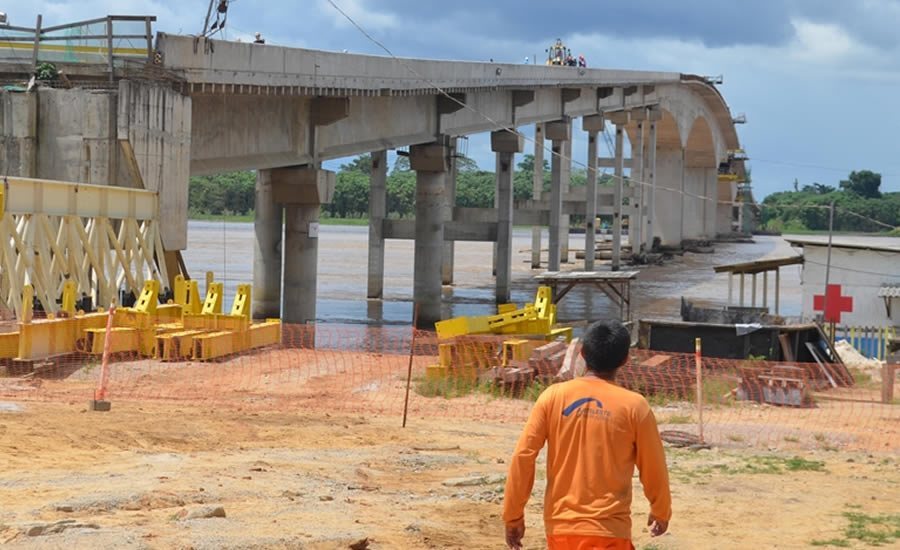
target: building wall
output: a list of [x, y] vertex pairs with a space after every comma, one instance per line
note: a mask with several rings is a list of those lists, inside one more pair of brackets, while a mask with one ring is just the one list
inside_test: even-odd
[[[829, 283], [842, 285], [842, 296], [853, 296], [853, 312], [842, 314], [840, 324], [855, 326], [900, 326], [900, 300], [894, 299], [892, 311], [894, 318], [888, 318], [882, 297], [877, 297], [878, 289], [885, 283], [900, 284], [900, 252], [894, 253], [833, 247]], [[802, 271], [803, 317], [811, 318], [820, 313], [813, 310], [814, 295], [820, 295], [824, 292], [827, 257], [827, 246], [811, 246], [807, 244], [804, 248], [805, 263]]]

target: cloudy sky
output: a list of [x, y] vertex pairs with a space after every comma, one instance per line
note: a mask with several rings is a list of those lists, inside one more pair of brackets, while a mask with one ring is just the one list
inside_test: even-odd
[[[745, 113], [749, 122], [738, 130], [751, 162], [756, 197], [791, 187], [796, 177], [801, 185], [814, 182], [835, 184], [852, 169], [870, 169], [883, 174], [883, 190], [900, 191], [900, 142], [895, 138], [900, 119], [900, 0], [570, 0], [563, 2], [537, 2], [525, 0], [333, 0], [399, 57], [521, 62], [542, 52], [558, 36], [577, 53], [583, 53], [592, 67], [674, 71], [704, 75], [724, 75], [722, 91], [734, 114]], [[224, 38], [247, 40], [258, 30], [270, 43], [383, 55], [383, 51], [360, 34], [325, 0], [233, 0]], [[201, 31], [208, 0], [36, 0], [6, 4], [5, 8], [13, 25], [31, 25], [39, 12], [47, 25], [112, 14], [157, 14], [159, 31], [191, 34]], [[494, 167], [486, 139], [477, 136], [469, 141], [469, 154], [485, 167]], [[584, 160], [584, 140], [578, 140], [574, 153]]]

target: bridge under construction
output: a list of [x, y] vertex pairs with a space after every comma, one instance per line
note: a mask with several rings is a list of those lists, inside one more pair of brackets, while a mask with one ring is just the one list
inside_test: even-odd
[[[612, 270], [622, 265], [623, 225], [633, 254], [731, 232], [738, 187], [744, 178], [743, 157], [731, 113], [719, 91], [706, 78], [676, 73], [389, 58], [225, 41], [153, 32], [153, 16], [109, 17], [54, 27], [0, 28], [0, 74], [7, 85], [0, 93], [0, 173], [4, 174], [0, 248], [2, 303], [20, 319], [29, 315], [28, 291], [41, 311], [58, 316], [107, 307], [124, 296], [139, 299], [152, 281], [159, 281], [155, 300], [185, 309], [177, 281], [190, 278], [180, 257], [186, 253], [189, 177], [238, 170], [256, 170], [255, 235], [252, 304], [236, 316], [304, 323], [315, 321], [319, 209], [333, 196], [335, 175], [321, 166], [325, 160], [372, 153], [369, 205], [369, 259], [366, 298], [383, 298], [385, 240], [414, 239], [414, 299], [421, 326], [440, 322], [441, 286], [452, 282], [454, 241], [496, 242], [496, 296], [499, 304], [510, 300], [512, 224], [549, 228], [549, 271], [568, 261], [569, 215], [586, 217], [585, 250], [594, 250], [596, 216], [612, 216]], [[460, 137], [489, 131], [496, 158], [496, 208], [460, 208], [455, 201], [455, 144]], [[406, 149], [416, 177], [415, 220], [386, 219], [387, 150]], [[526, 151], [526, 138], [517, 129], [534, 125], [527, 147], [538, 167], [549, 159], [553, 183], [548, 193], [537, 170], [532, 200], [513, 200], [513, 156]], [[580, 129], [588, 137], [587, 186], [569, 189], [573, 134]], [[600, 157], [597, 140], [609, 126], [614, 134], [613, 156]], [[30, 77], [46, 62], [60, 74], [42, 81]], [[603, 168], [614, 169], [614, 185], [598, 187], [597, 174]], [[542, 267], [540, 232], [535, 233], [532, 266]], [[594, 254], [585, 254], [584, 269], [594, 270]]]

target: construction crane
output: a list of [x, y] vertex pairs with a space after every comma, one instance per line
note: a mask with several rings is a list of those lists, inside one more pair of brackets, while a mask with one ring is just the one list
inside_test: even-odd
[[[223, 29], [226, 23], [228, 10], [231, 0], [210, 0], [201, 36], [208, 37]], [[211, 17], [215, 14], [215, 18], [211, 23]]]

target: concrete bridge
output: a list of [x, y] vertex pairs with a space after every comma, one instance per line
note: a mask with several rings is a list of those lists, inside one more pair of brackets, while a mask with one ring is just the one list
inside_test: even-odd
[[[175, 252], [186, 248], [188, 176], [249, 169], [257, 170], [254, 267], [254, 315], [282, 317], [287, 323], [315, 320], [318, 219], [321, 205], [332, 198], [335, 174], [322, 168], [322, 161], [372, 152], [368, 298], [382, 298], [385, 239], [415, 239], [414, 298], [423, 325], [440, 319], [441, 284], [452, 281], [452, 241], [460, 240], [496, 241], [497, 300], [509, 299], [512, 223], [549, 227], [549, 269], [568, 261], [568, 215], [587, 215], [586, 247], [593, 249], [593, 221], [598, 214], [614, 215], [613, 269], [619, 268], [622, 218], [629, 218], [629, 239], [634, 250], [649, 249], [656, 237], [665, 246], [730, 232], [736, 180], [744, 176], [741, 162], [730, 162], [729, 152], [740, 148], [731, 115], [720, 93], [703, 78], [674, 73], [423, 60], [407, 60], [201, 39], [158, 33], [152, 64], [109, 68], [111, 78], [66, 89], [41, 88], [35, 93], [2, 92], [0, 171], [13, 175], [143, 188], [159, 192], [160, 230], [170, 274], [178, 273]], [[495, 210], [454, 207], [456, 138], [489, 131], [496, 158], [497, 190]], [[417, 183], [415, 220], [385, 220], [387, 150], [407, 147]], [[552, 167], [552, 192], [543, 193], [540, 169], [536, 173], [534, 199], [514, 205], [512, 187], [513, 156], [526, 150], [523, 137], [508, 130], [536, 123], [533, 150], [538, 168], [548, 156]], [[588, 182], [584, 189], [570, 190], [571, 145], [578, 118], [588, 139]], [[607, 121], [615, 126], [615, 157], [599, 159], [597, 138]], [[597, 167], [613, 167], [618, 177], [613, 187], [597, 187]], [[626, 136], [632, 152], [630, 160], [623, 155]], [[593, 254], [586, 254], [586, 267], [593, 268]], [[720, 179], [721, 166], [733, 176]], [[631, 183], [622, 182], [627, 168]]]

